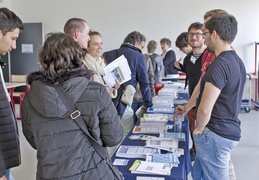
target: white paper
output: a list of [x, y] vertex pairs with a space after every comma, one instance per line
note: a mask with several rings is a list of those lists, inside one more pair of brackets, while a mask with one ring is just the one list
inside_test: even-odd
[[121, 84], [125, 82], [126, 82], [131, 79], [131, 71], [128, 64], [127, 60], [123, 55], [113, 61], [105, 67], [104, 66], [103, 72], [104, 70], [104, 76], [103, 78], [106, 83], [107, 84], [111, 87], [112, 87], [116, 84], [115, 80], [116, 78], [120, 85]]

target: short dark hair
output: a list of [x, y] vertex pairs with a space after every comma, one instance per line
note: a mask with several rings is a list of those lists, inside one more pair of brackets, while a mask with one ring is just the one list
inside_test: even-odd
[[82, 48], [80, 46], [70, 35], [63, 33], [50, 33], [46, 35], [46, 39], [43, 45], [39, 50], [38, 57], [44, 73], [48, 76], [53, 79], [56, 79], [63, 75], [65, 72], [71, 70], [75, 68], [79, 68], [82, 64], [82, 60], [83, 56]]
[[134, 45], [136, 42], [140, 44], [140, 43], [145, 42], [146, 42], [146, 39], [144, 35], [137, 31], [132, 31], [134, 32], [129, 33], [125, 38], [123, 42], [124, 43], [128, 43]]
[[3, 35], [4, 35], [8, 32], [10, 32], [17, 28], [19, 28], [21, 30], [25, 29], [24, 28], [23, 24], [20, 18], [13, 12], [6, 8], [0, 8], [0, 29]]
[[203, 26], [203, 24], [199, 22], [195, 22], [191, 24], [188, 29], [188, 33], [189, 33], [191, 29], [196, 29], [201, 30]]
[[170, 47], [171, 47], [171, 40], [167, 38], [163, 38], [160, 40], [160, 44], [165, 43]]
[[88, 23], [86, 21], [80, 18], [72, 18], [70, 19], [65, 23], [64, 30], [65, 33], [70, 35], [72, 36], [75, 31], [78, 30], [82, 32], [83, 31], [85, 26], [84, 23]]
[[212, 18], [205, 23], [205, 26], [209, 31], [211, 33], [215, 30], [222, 40], [228, 42], [228, 43], [232, 43], [236, 36], [238, 29], [238, 23], [236, 19], [233, 15], [227, 14], [223, 14], [225, 15], [220, 15], [212, 17]]
[[147, 46], [148, 52], [149, 53], [154, 53], [157, 48], [157, 42], [154, 40], [150, 40], [152, 41], [149, 41]]
[[177, 38], [175, 42], [176, 47], [179, 47], [177, 48], [181, 49], [188, 46], [189, 42], [188, 44], [188, 33], [186, 32], [184, 32], [180, 34]]

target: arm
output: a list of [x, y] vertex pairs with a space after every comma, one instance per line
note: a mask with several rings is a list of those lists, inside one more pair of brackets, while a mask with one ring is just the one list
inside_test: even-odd
[[162, 59], [162, 58], [159, 54], [155, 59], [156, 62], [158, 67], [157, 68], [159, 75], [161, 71], [163, 66]]
[[200, 79], [194, 90], [192, 94], [192, 95], [187, 103], [188, 104], [183, 105], [185, 106], [179, 105], [177, 106], [175, 110], [176, 114], [181, 116], [185, 116], [189, 110], [196, 106], [197, 97], [198, 97], [200, 90]]
[[2, 176], [1, 178], [0, 176], [0, 180], [7, 180], [5, 176]]
[[154, 81], [154, 72], [151, 60], [149, 57], [146, 62], [147, 64], [148, 72], [149, 84], [152, 96], [152, 97], [155, 96]]
[[221, 91], [220, 89], [215, 86], [211, 83], [210, 82], [206, 82], [199, 107], [197, 111], [197, 117], [196, 115], [197, 124], [195, 129], [193, 132], [194, 134], [201, 135], [205, 127], [208, 123], [210, 119], [212, 110], [215, 103]]
[[101, 86], [100, 101], [100, 112], [98, 113], [99, 121], [100, 133], [100, 137], [104, 145], [105, 146], [109, 146], [109, 147], [117, 145], [122, 140], [123, 134], [123, 128], [120, 121], [119, 117], [110, 96], [107, 91], [103, 86]]
[[29, 104], [29, 102], [27, 94], [26, 94], [23, 101], [22, 108], [22, 127], [23, 133], [30, 145], [35, 149], [36, 149], [35, 143], [34, 141], [34, 137], [31, 131], [30, 122], [29, 123], [30, 119], [28, 113], [32, 107], [30, 109]]
[[163, 64], [164, 66], [168, 66], [170, 63], [174, 63], [176, 61], [176, 57], [174, 52], [175, 51], [171, 50], [167, 52], [163, 60]]
[[137, 67], [136, 65], [136, 77], [137, 83], [138, 81], [140, 85], [140, 89], [143, 97], [144, 104], [144, 108], [145, 107], [147, 108], [152, 106], [153, 105], [152, 102], [151, 89], [150, 91], [148, 76], [147, 69], [145, 61], [143, 54], [140, 58], [139, 56]]

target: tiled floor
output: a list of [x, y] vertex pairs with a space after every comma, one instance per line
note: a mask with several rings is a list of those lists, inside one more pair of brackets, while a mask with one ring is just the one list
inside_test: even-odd
[[[242, 122], [241, 126], [242, 130], [242, 138], [240, 142], [236, 148], [232, 151], [231, 155], [233, 163], [234, 163], [237, 180], [259, 180], [259, 173], [258, 169], [259, 165], [259, 130], [258, 132], [259, 126], [259, 111], [251, 110], [250, 114], [242, 111], [239, 116]], [[18, 167], [12, 169], [11, 172], [13, 176], [16, 180], [35, 180], [36, 168], [37, 164], [36, 159], [36, 152], [27, 142], [21, 131], [21, 121], [18, 121], [18, 125], [20, 133], [20, 137], [22, 158], [22, 164]], [[124, 117], [122, 121], [125, 131], [129, 131], [133, 125], [132, 124], [132, 120], [131, 118], [132, 112], [129, 108], [126, 112]], [[110, 153], [114, 152], [114, 149], [110, 149]]]

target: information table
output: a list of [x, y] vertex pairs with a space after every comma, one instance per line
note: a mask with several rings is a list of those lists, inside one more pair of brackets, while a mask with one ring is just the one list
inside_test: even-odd
[[[180, 148], [184, 149], [184, 155], [180, 156], [179, 159], [180, 163], [177, 167], [173, 167], [171, 171], [171, 175], [169, 176], [154, 175], [140, 174], [132, 174], [130, 170], [128, 169], [131, 167], [135, 160], [143, 160], [145, 159], [137, 158], [128, 158], [116, 157], [116, 153], [112, 158], [112, 162], [116, 159], [128, 159], [129, 161], [127, 165], [125, 166], [117, 166], [119, 170], [123, 173], [125, 180], [134, 180], [141, 176], [146, 177], [161, 177], [165, 179], [166, 180], [186, 180], [188, 175], [192, 168], [190, 155], [189, 146], [189, 125], [187, 116], [185, 116], [185, 118], [183, 122], [182, 123], [182, 133], [185, 133], [185, 141], [179, 141], [179, 148]], [[126, 137], [122, 143], [122, 145], [145, 146], [145, 141], [141, 140], [132, 140], [128, 137], [132, 135], [132, 131], [130, 131], [130, 132]], [[182, 101], [188, 99], [188, 94], [184, 93], [178, 93], [178, 100]], [[168, 132], [173, 131], [172, 129], [169, 129]], [[168, 122], [168, 124], [173, 124], [172, 122]], [[135, 124], [137, 125], [140, 123], [138, 122]], [[177, 104], [174, 105], [177, 106]], [[151, 135], [154, 136], [154, 134]]]

